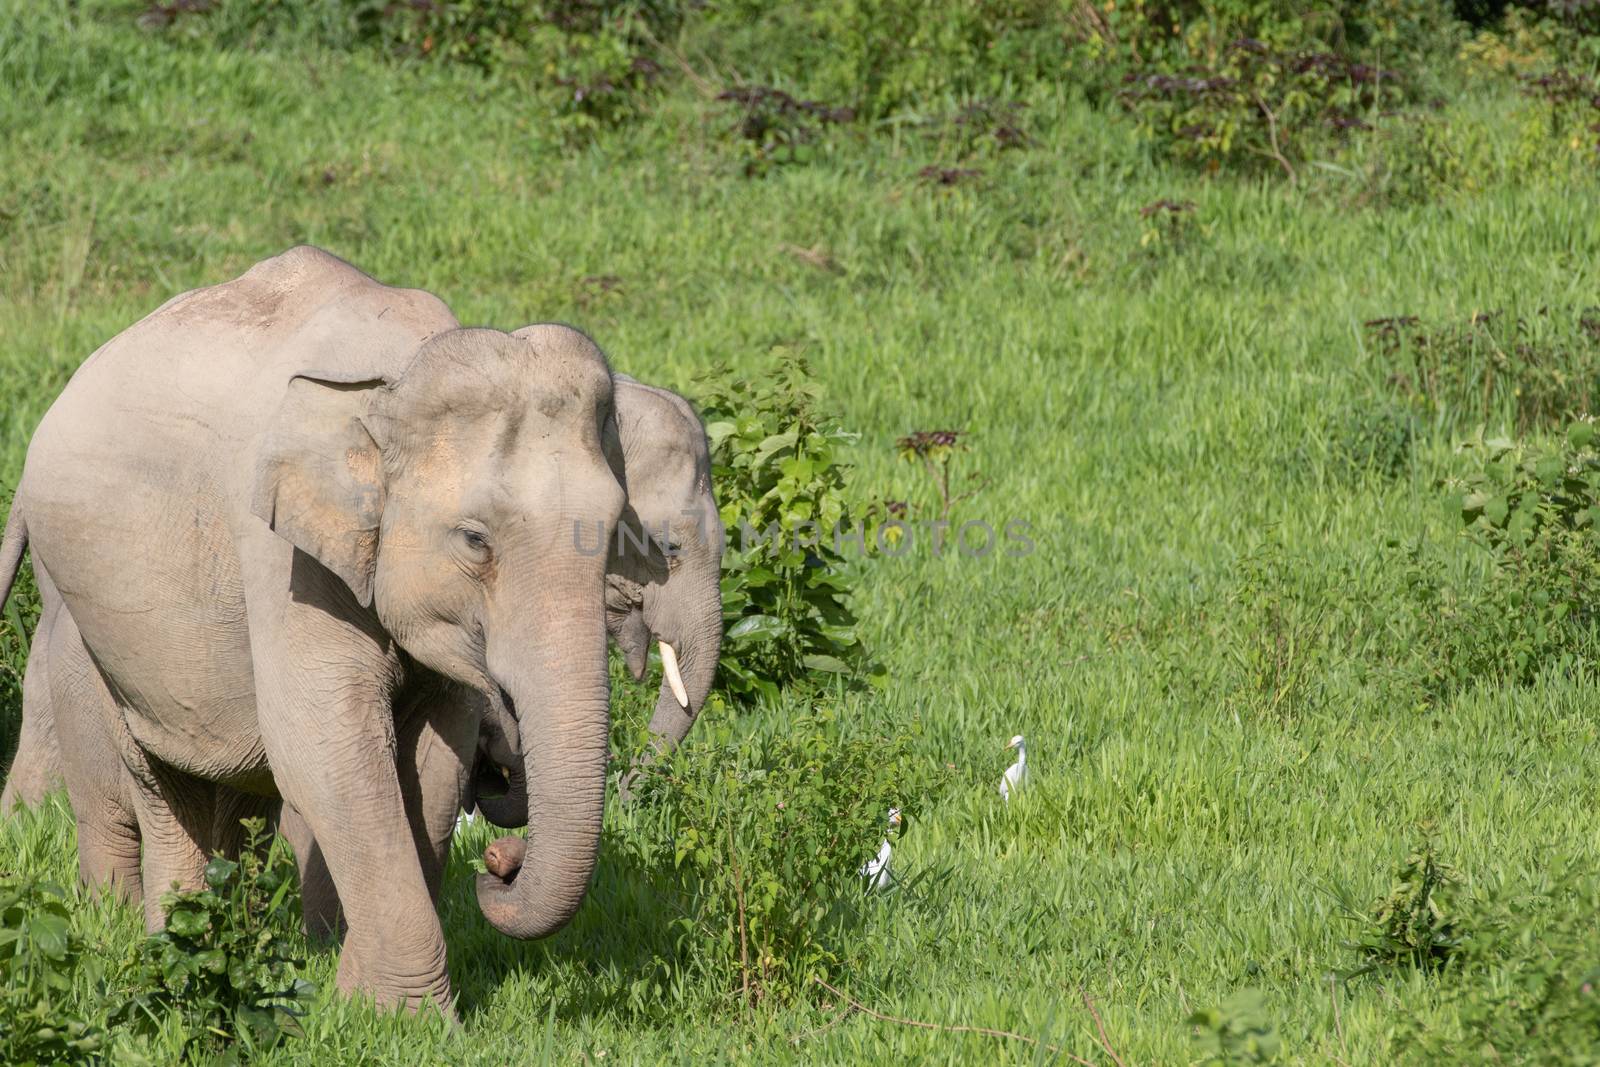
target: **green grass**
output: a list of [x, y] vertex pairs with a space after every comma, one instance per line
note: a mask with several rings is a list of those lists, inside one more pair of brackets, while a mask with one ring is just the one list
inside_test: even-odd
[[[1407, 611], [1388, 539], [1426, 544], [1463, 577], [1483, 564], [1458, 538], [1438, 480], [1457, 468], [1449, 417], [1427, 425], [1395, 480], [1343, 473], [1337, 461], [1339, 413], [1380, 402], [1387, 372], [1360, 323], [1398, 313], [1459, 322], [1477, 309], [1600, 304], [1600, 219], [1593, 186], [1525, 162], [1526, 107], [1506, 84], [1483, 76], [1448, 105], [1448, 118], [1483, 141], [1478, 174], [1419, 202], [1360, 207], [1346, 177], [1315, 170], [1304, 183], [1204, 177], [1161, 163], [1114, 112], [1041, 91], [1029, 112], [1041, 144], [983, 162], [981, 179], [947, 190], [915, 181], [930, 152], [912, 136], [843, 134], [817, 163], [745, 180], [709, 103], [673, 88], [644, 121], [573, 148], [510, 86], [457, 70], [318, 51], [225, 52], [139, 33], [121, 8], [76, 26], [7, 0], [0, 27], [0, 487], [16, 485], [30, 432], [82, 358], [177, 291], [225, 279], [296, 242], [319, 243], [387, 282], [431, 288], [465, 321], [509, 328], [548, 318], [581, 323], [628, 374], [682, 390], [717, 362], [756, 367], [775, 344], [803, 347], [843, 424], [860, 432], [854, 481], [864, 497], [929, 498], [893, 442], [912, 429], [969, 428], [968, 464], [991, 481], [956, 517], [1030, 522], [1037, 551], [1024, 558], [908, 555], [863, 564], [856, 610], [891, 679], [884, 691], [841, 697], [847, 714], [922, 726], [921, 755], [956, 770], [933, 810], [919, 811], [894, 860], [915, 885], [868, 908], [869, 964], [843, 981], [854, 996], [891, 1015], [1017, 1031], [1106, 1063], [1078, 990], [1088, 990], [1126, 1064], [1190, 1060], [1188, 1013], [1259, 987], [1292, 1062], [1386, 1063], [1402, 1014], [1443, 1011], [1428, 978], [1371, 976], [1334, 991], [1328, 975], [1355, 966], [1336, 895], [1374, 898], [1430, 819], [1444, 856], [1475, 885], [1538, 884], [1557, 856], [1595, 864], [1598, 726], [1592, 682], [1552, 676], [1529, 688], [1486, 683], [1420, 709], [1393, 623]], [[507, 942], [477, 916], [466, 861], [488, 842], [480, 828], [457, 843], [443, 909], [462, 1024], [382, 1015], [332, 995], [335, 955], [314, 951], [310, 977], [324, 985], [307, 1036], [267, 1057], [271, 1063], [1039, 1062], [1026, 1046], [851, 1017], [831, 1027], [820, 1002], [740, 1013], [699, 988], [653, 1012], [630, 1006], [629, 984], [672, 940], [616, 847], [605, 847], [591, 896], [571, 928], [539, 945]], [[1265, 544], [1282, 559], [1289, 600], [1327, 617], [1308, 646], [1304, 694], [1267, 712], [1238, 658], [1264, 636], [1238, 561]], [[0, 827], [0, 870], [75, 877], [71, 818], [58, 803]], [[1140, 247], [1140, 207], [1160, 197], [1196, 202], [1196, 233], [1178, 249]], [[1034, 788], [1008, 811], [995, 795], [1007, 738], [1027, 734]], [[139, 936], [132, 912], [95, 904], [83, 921], [118, 946]], [[839, 268], [823, 271], [778, 248], [822, 246]], [[783, 706], [743, 716], [738, 729], [781, 729]], [[611, 809], [606, 839], [628, 834], [630, 814]], [[620, 714], [635, 714], [649, 696], [628, 688]], [[594, 295], [595, 275], [619, 277], [618, 291]]]

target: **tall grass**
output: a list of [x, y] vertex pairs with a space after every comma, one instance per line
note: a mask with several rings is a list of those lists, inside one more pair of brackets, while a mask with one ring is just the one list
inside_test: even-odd
[[[1438, 483], [1460, 467], [1451, 443], [1486, 415], [1474, 402], [1430, 408], [1394, 465], [1352, 464], [1342, 432], [1396, 399], [1364, 321], [1400, 315], [1458, 323], [1482, 309], [1600, 304], [1600, 228], [1592, 179], [1525, 160], [1526, 102], [1487, 73], [1458, 82], [1442, 116], [1482, 137], [1481, 174], [1417, 200], [1363, 199], [1358, 172], [1308, 169], [1302, 182], [1208, 175], [1162, 163], [1113, 110], [1092, 108], [1071, 86], [1034, 93], [1027, 117], [1038, 144], [980, 163], [981, 177], [946, 187], [917, 179], [936, 151], [907, 131], [841, 135], [812, 161], [751, 180], [692, 85], [669, 88], [642, 119], [574, 147], [510, 85], [462, 69], [323, 50], [305, 39], [233, 52], [136, 30], [124, 4], [47, 12], [3, 0], [0, 45], [0, 487], [16, 485], [31, 430], [84, 356], [177, 291], [224, 279], [296, 242], [319, 243], [386, 281], [435, 290], [464, 321], [506, 327], [559, 318], [590, 329], [621, 371], [680, 390], [718, 362], [757, 367], [774, 346], [802, 349], [855, 444], [856, 483], [874, 498], [906, 499], [920, 490], [894, 441], [919, 428], [963, 428], [988, 485], [956, 517], [1027, 521], [1036, 550], [1022, 557], [914, 551], [863, 565], [855, 609], [891, 680], [883, 690], [839, 696], [841, 714], [921, 727], [917, 754], [954, 778], [895, 849], [905, 891], [865, 902], [866, 961], [842, 988], [893, 1016], [1012, 1030], [1108, 1063], [1079, 990], [1091, 993], [1110, 1043], [1129, 1064], [1186, 1062], [1192, 1012], [1255, 987], [1293, 1062], [1382, 1063], [1390, 1058], [1399, 1002], [1426, 1019], [1449, 1010], [1428, 978], [1328, 983], [1353, 963], [1337, 900], [1380, 896], [1422, 819], [1469, 882], [1532, 879], [1555, 850], [1594, 865], [1594, 687], [1555, 672], [1521, 688], [1491, 678], [1419, 707], [1403, 640], [1412, 608], [1388, 542], [1423, 543], [1464, 586], [1484, 564], [1459, 538]], [[463, 1025], [387, 1017], [333, 995], [334, 954], [313, 952], [312, 976], [325, 992], [296, 1040], [265, 1062], [993, 1062], [1034, 1061], [1030, 1047], [832, 1014], [830, 998], [741, 1014], [694, 985], [640, 989], [652, 959], [681, 952], [619, 842], [643, 815], [613, 806], [592, 895], [569, 929], [537, 945], [508, 942], [477, 917], [466, 864], [488, 841], [474, 828], [457, 844], [442, 904]], [[0, 869], [74, 876], [70, 818], [59, 806], [0, 828]], [[1196, 204], [1183, 242], [1143, 242], [1142, 207], [1160, 198]], [[1008, 807], [997, 796], [1005, 740], [1026, 733], [1034, 786]], [[1284, 632], [1300, 633], [1297, 698], [1273, 703]], [[15, 722], [20, 649], [0, 644], [0, 722]], [[798, 709], [780, 702], [725, 724], [734, 733], [780, 730]], [[108, 906], [85, 920], [122, 946], [137, 935], [131, 913]], [[622, 683], [618, 715], [640, 716], [653, 696]], [[1487, 421], [1513, 424], [1510, 401]]]

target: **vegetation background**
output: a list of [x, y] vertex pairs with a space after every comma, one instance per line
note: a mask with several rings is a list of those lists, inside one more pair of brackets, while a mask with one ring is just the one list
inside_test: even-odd
[[[321, 244], [387, 282], [434, 290], [468, 323], [576, 322], [595, 334], [621, 370], [684, 392], [724, 419], [715, 433], [725, 514], [855, 516], [895, 551], [731, 556], [729, 672], [690, 743], [629, 808], [611, 805], [594, 891], [571, 927], [537, 945], [504, 941], [477, 916], [467, 877], [489, 831], [461, 834], [442, 904], [461, 1021], [382, 1015], [332, 993], [335, 952], [299, 937], [282, 857], [226, 868], [167, 940], [146, 941], [135, 912], [77, 889], [72, 822], [62, 797], [0, 826], [0, 1040], [10, 1061], [246, 1058], [266, 1063], [1049, 1062], [1593, 1062], [1600, 1052], [1595, 656], [1600, 478], [1590, 422], [1600, 368], [1599, 7], [1591, 1], [1339, 0], [1315, 10], [1276, 0], [854, 0], [819, 6], [750, 0], [196, 0], [0, 3], [0, 486], [15, 486], [32, 428], [87, 353], [175, 293], [228, 278], [295, 243]], [[33, 601], [24, 587], [0, 625], [0, 724], [13, 745]], [[935, 551], [927, 521], [1027, 523], [1032, 553]], [[908, 812], [888, 892], [864, 892], [854, 868], [875, 852], [889, 803]], [[616, 676], [617, 752], [631, 752], [654, 692]], [[1026, 734], [1033, 784], [1009, 806], [996, 795], [1007, 737]]]

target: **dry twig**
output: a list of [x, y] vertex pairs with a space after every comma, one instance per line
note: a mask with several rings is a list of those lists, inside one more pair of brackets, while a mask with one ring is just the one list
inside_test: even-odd
[[1348, 1050], [1343, 1029], [1335, 974], [1329, 973], [1330, 997], [1332, 1003], [1336, 1034], [1338, 1038], [1342, 1055], [1348, 1056]]
[[746, 1012], [750, 1007], [750, 976], [746, 932], [746, 919], [745, 902], [742, 883], [742, 874], [738, 861], [733, 826], [730, 820], [728, 827], [730, 842], [730, 857], [732, 864], [737, 901], [740, 947], [742, 1006]]
[[835, 259], [819, 244], [809, 248], [781, 242], [777, 247], [778, 251], [788, 255], [814, 268], [831, 273], [842, 273], [842, 269]]
[[645, 38], [655, 47], [669, 57], [702, 96], [708, 99], [715, 99], [721, 90], [718, 86], [712, 84], [693, 69], [680, 51], [664, 43], [651, 30], [642, 19], [637, 25]]
[[1096, 1009], [1092, 998], [1085, 989], [1079, 988], [1084, 1003], [1095, 1023], [1099, 1036], [1100, 1043], [1117, 1067], [1126, 1067], [1126, 1065], [1110, 1043], [1100, 1016]]
[[1263, 153], [1280, 164], [1286, 172], [1291, 184], [1297, 183], [1297, 173], [1280, 149], [1277, 131], [1277, 118], [1273, 111], [1269, 109], [1259, 94], [1254, 94], [1255, 102], [1267, 121], [1270, 144], [1270, 152]]

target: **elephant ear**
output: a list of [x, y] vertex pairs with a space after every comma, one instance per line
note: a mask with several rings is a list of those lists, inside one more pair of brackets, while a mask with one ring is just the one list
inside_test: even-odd
[[342, 578], [363, 606], [371, 606], [380, 525], [385, 496], [383, 465], [379, 448], [361, 417], [375, 390], [388, 385], [381, 379], [346, 380], [303, 374], [293, 377], [257, 453], [252, 511], [280, 536]]

